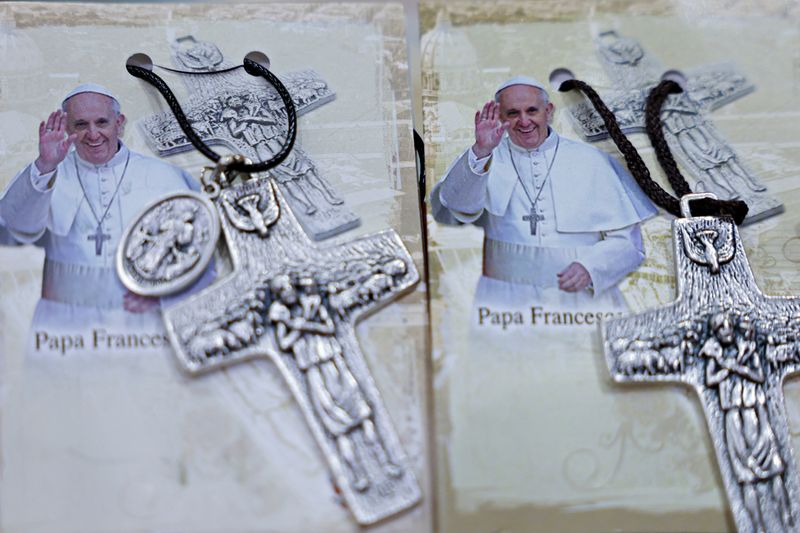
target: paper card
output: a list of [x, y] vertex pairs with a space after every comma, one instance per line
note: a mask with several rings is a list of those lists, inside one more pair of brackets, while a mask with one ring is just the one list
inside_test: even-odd
[[[274, 364], [268, 360], [247, 362], [194, 378], [181, 371], [156, 314], [141, 320], [131, 313], [88, 304], [83, 311], [68, 303], [63, 311], [74, 321], [57, 333], [31, 322], [41, 291], [44, 250], [30, 246], [0, 247], [2, 366], [2, 529], [18, 531], [199, 530], [355, 531], [359, 528], [293, 396]], [[154, 90], [125, 72], [126, 58], [137, 51], [148, 54], [156, 64], [176, 68], [174, 49], [182, 49], [187, 62], [240, 64], [244, 55], [256, 49], [269, 55], [272, 70], [286, 82], [306, 75], [306, 91], [295, 98], [299, 110], [297, 148], [305, 153], [327, 185], [301, 191], [322, 204], [317, 211], [327, 213], [345, 205], [349, 222], [331, 232], [300, 223], [317, 247], [344, 243], [385, 230], [396, 230], [418, 272], [423, 264], [406, 54], [404, 12], [401, 4], [123, 5], [25, 3], [0, 6], [3, 64], [0, 76], [0, 145], [3, 187], [37, 156], [37, 127], [76, 84], [100, 82], [115, 94], [127, 119], [122, 140], [131, 151], [158, 158], [157, 143], [146, 137], [146, 120], [169, 109]], [[426, 531], [432, 527], [431, 468], [429, 461], [425, 294], [419, 284], [415, 290], [356, 324], [356, 339], [422, 495], [419, 503], [386, 519], [375, 530]], [[261, 143], [254, 128], [234, 135], [234, 128], [261, 113], [256, 97], [225, 101], [235, 114], [222, 121], [232, 137], [257, 151]], [[197, 104], [203, 88], [183, 76], [158, 70], [183, 104]], [[174, 150], [160, 158], [197, 179], [206, 160], [197, 152]], [[120, 183], [119, 198], [154, 194], [160, 186], [151, 176], [145, 184], [133, 174]], [[63, 285], [52, 289], [64, 298], [101, 299], [97, 285], [90, 283], [67, 291]], [[103, 169], [89, 168], [85, 193], [76, 188], [78, 204], [102, 184]], [[280, 192], [300, 218], [304, 204], [285, 188]], [[69, 264], [70, 247], [47, 250], [51, 258]], [[130, 206], [111, 209], [114, 218], [130, 217]], [[59, 267], [64, 278], [81, 268]], [[214, 147], [228, 154], [238, 146]], [[92, 137], [92, 149], [103, 143]]]
[[[551, 288], [532, 297], [524, 279], [506, 290], [505, 300], [488, 304], [475, 295], [483, 272], [494, 269], [494, 276], [540, 276], [537, 266], [550, 264], [551, 256], [524, 257], [531, 266], [508, 264], [521, 256], [491, 244], [488, 265], [484, 237], [504, 223], [452, 226], [428, 218], [440, 526], [442, 531], [483, 530], [542, 531], [720, 531], [734, 528], [701, 406], [694, 393], [678, 386], [622, 386], [611, 381], [603, 354], [598, 324], [609, 310], [587, 294], [585, 305], [563, 305], [554, 276], [574, 258], [547, 274]], [[623, 89], [624, 80], [614, 79], [614, 57], [603, 59], [595, 39], [609, 31], [638, 42], [646, 57], [628, 40], [615, 49], [629, 61], [658, 59], [641, 67], [678, 69], [709, 83], [706, 103], [689, 113], [691, 134], [677, 134], [671, 146], [689, 182], [708, 191], [734, 182], [755, 205], [761, 203], [763, 218], [740, 229], [757, 284], [769, 295], [798, 295], [799, 193], [797, 182], [798, 53], [800, 40], [795, 13], [785, 18], [777, 6], [658, 4], [632, 2], [602, 7], [572, 3], [544, 8], [516, 2], [487, 5], [422, 2], [421, 11], [422, 90], [429, 192], [459, 156], [475, 142], [475, 115], [503, 81], [517, 75], [534, 76], [544, 83], [556, 108], [551, 125], [564, 141], [590, 142], [568, 109], [586, 102], [581, 94], [556, 92], [547, 81], [552, 70], [566, 67], [604, 96]], [[646, 258], [615, 286], [623, 298], [622, 309], [610, 312], [637, 312], [670, 302], [675, 298], [675, 272], [669, 216], [662, 212], [640, 225]], [[733, 153], [746, 173], [733, 168], [729, 155], [713, 164], [713, 150], [679, 145], [699, 133], [726, 141], [716, 155]], [[628, 134], [658, 182], [668, 187], [645, 133]], [[580, 198], [587, 213], [599, 213], [580, 188], [560, 200], [553, 184], [556, 219]], [[790, 378], [785, 389], [790, 425], [796, 428], [800, 393]], [[621, 155], [607, 138], [590, 144], [621, 161]], [[712, 170], [697, 184], [698, 165], [705, 159]], [[559, 247], [557, 236], [538, 234], [545, 246]], [[531, 199], [517, 199], [520, 208], [528, 207], [538, 190], [531, 186]], [[612, 269], [623, 258], [614, 254], [603, 264]], [[524, 221], [520, 218], [509, 231], [519, 237]], [[529, 178], [537, 172], [517, 166], [516, 170]], [[635, 129], [637, 117], [631, 112], [627, 127]], [[499, 256], [509, 261], [500, 267], [491, 262]], [[522, 292], [529, 302], [509, 301]], [[491, 165], [506, 155], [495, 152]], [[568, 214], [551, 223], [567, 223]]]

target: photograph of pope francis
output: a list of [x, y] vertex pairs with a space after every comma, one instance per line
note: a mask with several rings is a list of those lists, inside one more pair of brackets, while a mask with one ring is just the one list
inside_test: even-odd
[[91, 325], [112, 324], [160, 329], [160, 303], [158, 299], [139, 296], [128, 291], [119, 280], [114, 267], [114, 259], [121, 234], [128, 223], [146, 204], [168, 192], [199, 188], [197, 182], [186, 172], [158, 159], [130, 150], [122, 140], [126, 120], [117, 98], [107, 87], [94, 83], [83, 83], [64, 96], [60, 108], [50, 113], [38, 126], [38, 156], [14, 177], [0, 196], [0, 242], [11, 245], [34, 244], [45, 249], [41, 296], [32, 321], [32, 330], [51, 331], [57, 330], [79, 331]]
[[549, 126], [555, 109], [543, 84], [531, 77], [517, 76], [506, 81], [497, 88], [494, 98], [475, 113], [475, 141], [451, 165], [432, 190], [430, 200], [434, 220], [446, 224], [474, 224], [484, 229], [483, 268], [474, 299], [476, 305], [492, 304], [519, 305], [545, 304], [562, 309], [588, 308], [625, 310], [625, 305], [617, 284], [644, 261], [645, 255], [639, 224], [656, 214], [656, 209], [621, 164], [607, 154], [589, 145], [562, 137]]

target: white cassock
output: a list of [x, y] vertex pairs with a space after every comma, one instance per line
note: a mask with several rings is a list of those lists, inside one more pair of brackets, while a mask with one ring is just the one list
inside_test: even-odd
[[[547, 138], [538, 148], [530, 150], [516, 146], [506, 134], [489, 157], [478, 160], [470, 148], [453, 163], [431, 192], [432, 214], [441, 223], [472, 223], [484, 228], [483, 272], [475, 296], [475, 304], [504, 304], [510, 306], [548, 305], [562, 309], [585, 308], [600, 310], [624, 309], [624, 301], [617, 287], [618, 282], [642, 262], [644, 253], [639, 223], [655, 214], [657, 210], [622, 166], [607, 154], [588, 145], [561, 137], [551, 129]], [[591, 275], [592, 283], [586, 290], [572, 293], [559, 290], [557, 274], [573, 262], [581, 263]], [[535, 235], [530, 220], [535, 199]]]
[[[47, 188], [54, 173], [41, 174], [33, 162], [17, 174], [0, 198], [0, 222], [6, 242], [12, 239], [18, 244], [33, 243], [44, 248], [45, 252], [41, 298], [36, 307], [32, 328], [49, 331], [83, 331], [93, 325], [123, 325], [127, 328], [161, 328], [159, 312], [130, 313], [123, 310], [123, 296], [127, 292], [115, 272], [115, 255], [123, 230], [145, 205], [167, 193], [187, 189], [199, 189], [196, 181], [182, 170], [157, 159], [131, 151], [120, 141], [120, 148], [108, 163], [97, 165], [81, 160], [74, 148], [57, 167], [54, 186]], [[102, 220], [100, 230], [109, 238], [103, 241], [99, 255], [96, 240], [98, 218]]]

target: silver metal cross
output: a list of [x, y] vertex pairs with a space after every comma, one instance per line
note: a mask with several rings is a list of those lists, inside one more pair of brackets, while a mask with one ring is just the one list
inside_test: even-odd
[[111, 239], [111, 234], [103, 233], [101, 225], [98, 225], [94, 234], [87, 235], [87, 240], [94, 241], [95, 247], [95, 252], [97, 256], [101, 256], [104, 242]]
[[317, 248], [303, 232], [281, 194], [275, 190], [268, 179], [252, 180], [224, 189], [215, 201], [234, 271], [216, 284], [164, 311], [166, 328], [181, 365], [190, 373], [205, 372], [253, 358], [269, 358], [276, 364], [299, 405], [310, 428], [347, 503], [360, 524], [371, 524], [416, 504], [422, 494], [356, 340], [354, 325], [361, 316], [386, 304], [411, 288], [420, 280], [415, 265], [395, 231], [385, 231], [342, 244]]
[[[268, 160], [281, 148], [286, 127], [286, 118], [278, 93], [261, 79], [252, 77], [238, 69], [204, 76], [183, 75], [191, 96], [183, 108], [195, 132], [208, 144], [221, 144], [256, 161]], [[281, 165], [270, 171], [306, 232], [315, 240], [322, 240], [357, 226], [360, 219], [345, 206], [343, 200], [317, 169], [315, 164], [301, 148], [295, 146], [290, 156]], [[212, 43], [186, 36], [176, 39], [173, 45], [173, 60], [179, 69], [198, 73], [223, 71], [236, 65], [226, 61], [220, 50]], [[298, 116], [334, 100], [335, 94], [314, 70], [304, 70], [279, 76], [292, 97]], [[163, 156], [193, 149], [169, 110], [144, 118], [140, 124], [146, 137], [156, 152]]]
[[544, 216], [539, 214], [535, 211], [535, 207], [532, 207], [529, 215], [524, 215], [522, 218], [523, 221], [529, 221], [531, 235], [536, 235], [536, 233], [538, 222], [544, 220]]
[[736, 226], [731, 220], [712, 217], [695, 217], [674, 220], [673, 227], [678, 296], [675, 303], [626, 318], [610, 320], [603, 325], [604, 345], [608, 366], [615, 382], [680, 382], [692, 386], [701, 398], [721, 474], [738, 530], [742, 533], [798, 531], [800, 523], [800, 488], [787, 421], [782, 385], [787, 376], [800, 370], [800, 298], [764, 296], [755, 284]]
[[[753, 222], [781, 213], [784, 208], [778, 199], [768, 194], [764, 185], [746, 166], [730, 145], [726, 142], [708, 117], [709, 112], [753, 91], [756, 87], [730, 64], [718, 64], [699, 68], [687, 73], [687, 88], [682, 94], [669, 96], [661, 111], [665, 137], [676, 158], [691, 174], [695, 180], [691, 190], [712, 192], [722, 199], [740, 198], [748, 204], [749, 209], [745, 224]], [[602, 97], [616, 117], [622, 130], [629, 133], [645, 131], [645, 107], [647, 94], [659, 81], [664, 70], [659, 61], [645, 50], [635, 39], [622, 36], [614, 31], [606, 31], [597, 36], [596, 45], [601, 63], [617, 89]], [[589, 141], [601, 140], [608, 136], [602, 119], [589, 102], [583, 102], [569, 108], [571, 117], [578, 131]]]

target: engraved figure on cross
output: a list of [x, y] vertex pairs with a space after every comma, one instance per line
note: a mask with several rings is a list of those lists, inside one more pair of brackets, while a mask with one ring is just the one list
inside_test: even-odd
[[254, 109], [248, 109], [241, 96], [233, 95], [226, 99], [224, 108], [220, 116], [228, 131], [234, 138], [241, 139], [248, 144], [254, 153], [262, 160], [269, 160], [280, 149], [281, 141], [277, 138], [278, 134], [277, 121], [267, 116], [257, 116]]
[[[779, 515], [786, 530], [793, 527], [787, 492], [783, 482], [785, 464], [781, 457], [766, 407], [766, 399], [763, 387], [765, 378], [756, 344], [756, 327], [747, 316], [741, 317], [735, 328], [731, 314], [716, 313], [709, 320], [709, 328], [712, 333], [700, 350], [699, 355], [708, 359], [705, 376], [707, 385], [718, 390], [720, 407], [724, 417], [725, 440], [733, 469], [742, 491], [745, 507], [756, 531], [763, 531], [767, 528], [760, 509], [766, 504], [759, 505], [759, 499], [772, 498], [779, 511]], [[757, 491], [758, 484], [769, 485], [771, 492]]]
[[180, 62], [184, 67], [196, 70], [205, 70], [213, 68], [219, 65], [223, 61], [223, 57], [219, 49], [211, 43], [200, 41], [196, 41], [192, 36], [182, 38], [178, 38], [173, 46], [174, 54], [176, 61]]
[[774, 331], [767, 335], [766, 341], [765, 356], [770, 368], [774, 370], [779, 368], [788, 363], [796, 362], [800, 362], [800, 337], [798, 336], [800, 331], [800, 317], [799, 316], [797, 322], [792, 328], [792, 324], [782, 324]]
[[724, 190], [728, 198], [738, 198], [740, 195], [736, 188], [736, 180], [742, 183], [753, 192], [764, 192], [767, 188], [759, 183], [741, 166], [734, 151], [719, 135], [698, 112], [698, 105], [694, 103], [689, 95], [685, 94], [668, 100], [662, 108], [662, 120], [666, 130], [674, 136], [685, 154], [694, 166], [701, 169], [717, 186]]
[[270, 154], [274, 154], [279, 152], [284, 141], [280, 125], [285, 119], [285, 110], [279, 102], [279, 98], [273, 98], [269, 95], [258, 97], [251, 95], [253, 98], [252, 114], [256, 117], [267, 119], [261, 125], [260, 129]]
[[292, 151], [286, 159], [283, 164], [272, 171], [277, 182], [285, 187], [289, 194], [304, 207], [306, 214], [314, 214], [317, 210], [310, 197], [313, 191], [317, 191], [331, 204], [342, 204], [343, 200], [335, 194], [332, 188], [319, 177], [314, 167], [304, 154], [296, 154]]
[[191, 372], [203, 372], [255, 358], [269, 358], [278, 366], [330, 468], [337, 486], [360, 523], [372, 523], [414, 505], [421, 498], [420, 490], [359, 347], [354, 328], [355, 322], [366, 312], [384, 304], [414, 285], [419, 277], [412, 260], [395, 231], [386, 231], [333, 246], [317, 247], [306, 237], [280, 191], [265, 179], [252, 179], [225, 187], [214, 200], [229, 251], [233, 272], [213, 285], [165, 310], [164, 319], [172, 342], [182, 366]]
[[372, 411], [355, 378], [342, 357], [342, 348], [335, 336], [335, 326], [318, 290], [317, 283], [311, 276], [301, 274], [296, 285], [300, 290], [298, 295], [291, 275], [285, 274], [274, 278], [271, 283], [271, 290], [275, 298], [269, 309], [269, 319], [275, 326], [276, 341], [281, 350], [292, 353], [298, 367], [305, 377], [307, 390], [315, 413], [324, 427], [335, 439], [341, 456], [351, 471], [354, 489], [362, 492], [370, 486], [370, 478], [354, 446], [351, 435], [358, 430], [388, 475], [396, 478], [402, 471], [390, 461], [372, 420]]
[[599, 52], [603, 56], [610, 62], [623, 65], [626, 64], [635, 65], [645, 56], [645, 52], [639, 43], [633, 39], [624, 37], [608, 39], [610, 34], [600, 35], [600, 41], [606, 45], [600, 47]]

